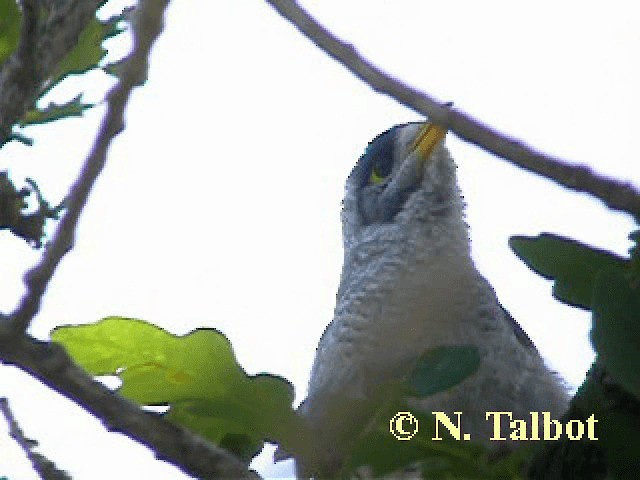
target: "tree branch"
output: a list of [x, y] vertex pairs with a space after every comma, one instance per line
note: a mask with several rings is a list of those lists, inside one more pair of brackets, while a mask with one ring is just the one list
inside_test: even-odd
[[33, 74], [35, 63], [35, 55], [38, 36], [38, 6], [35, 0], [22, 0], [20, 3], [22, 14], [22, 22], [20, 38], [17, 48], [17, 52], [19, 56], [23, 61], [23, 65], [26, 75]]
[[45, 25], [37, 25], [37, 9], [33, 0], [26, 0], [21, 3], [23, 11], [23, 24], [19, 46], [3, 65], [0, 71], [0, 145], [4, 144], [10, 136], [13, 127], [33, 105], [44, 83], [53, 73], [56, 66], [76, 44], [79, 36], [93, 16], [102, 0], [71, 0], [47, 3], [51, 7]]
[[55, 464], [39, 453], [33, 452], [33, 448], [38, 445], [36, 441], [26, 438], [15, 418], [9, 406], [7, 398], [0, 398], [0, 410], [8, 423], [10, 436], [17, 442], [31, 462], [34, 469], [43, 480], [70, 480], [71, 478], [67, 473], [58, 469]]
[[450, 130], [463, 140], [476, 145], [524, 169], [552, 180], [559, 184], [576, 191], [588, 193], [603, 201], [609, 208], [627, 212], [640, 218], [640, 193], [628, 182], [620, 182], [597, 175], [586, 166], [570, 165], [558, 158], [537, 151], [520, 141], [500, 133], [468, 115], [441, 104], [432, 97], [404, 84], [381, 70], [361, 56], [353, 46], [340, 40], [320, 24], [293, 0], [267, 0], [279, 14], [289, 21], [302, 33], [330, 56], [342, 64], [356, 76], [369, 85], [376, 91], [390, 96], [403, 105], [427, 117], [432, 121]]
[[21, 369], [79, 405], [84, 409], [101, 420], [109, 431], [122, 433], [134, 440], [152, 449], [158, 458], [173, 464], [189, 475], [204, 479], [223, 478], [249, 479], [257, 477], [231, 454], [183, 428], [170, 422], [155, 414], [145, 412], [137, 405], [112, 392], [101, 384], [95, 381], [73, 362], [61, 346], [53, 343], [39, 341], [25, 335], [17, 336], [3, 321], [0, 325], [0, 357], [4, 363], [15, 365]]

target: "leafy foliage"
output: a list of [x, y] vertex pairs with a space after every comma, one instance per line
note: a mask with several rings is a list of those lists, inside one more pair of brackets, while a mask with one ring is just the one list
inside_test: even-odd
[[[21, 237], [35, 248], [41, 248], [44, 232], [44, 227], [47, 219], [57, 219], [63, 207], [62, 204], [52, 208], [48, 202], [44, 199], [36, 183], [30, 179], [25, 180], [29, 186], [18, 190], [10, 179], [6, 171], [1, 171], [0, 176], [0, 230], [7, 229], [17, 236]], [[35, 192], [39, 207], [33, 212], [27, 212], [28, 206], [26, 198]]]
[[[116, 375], [123, 381], [118, 393], [142, 405], [168, 405], [167, 418], [196, 432], [213, 442], [232, 451], [247, 462], [259, 452], [265, 440], [276, 441], [292, 452], [309, 452], [308, 432], [291, 407], [293, 392], [291, 385], [282, 378], [265, 374], [248, 376], [238, 364], [228, 341], [220, 332], [212, 329], [199, 329], [183, 336], [175, 336], [158, 327], [140, 320], [117, 317], [109, 317], [91, 325], [57, 327], [52, 334], [52, 340], [64, 345], [74, 360], [93, 375]], [[478, 365], [478, 353], [474, 347], [442, 347], [426, 353], [400, 390], [386, 396], [373, 427], [357, 433], [349, 463], [345, 467], [345, 475], [367, 464], [377, 475], [392, 472], [412, 462], [418, 462], [434, 479], [446, 474], [464, 475], [468, 478], [517, 478], [516, 473], [521, 470], [521, 456], [492, 461], [483, 446], [450, 440], [435, 443], [427, 437], [410, 442], [400, 442], [389, 432], [389, 419], [400, 409], [409, 409], [400, 399], [409, 391], [414, 395], [424, 396], [444, 390], [458, 383], [474, 372]], [[433, 419], [421, 416], [424, 435], [428, 435]], [[450, 365], [465, 365], [448, 371]]]
[[[92, 19], [81, 34], [76, 46], [61, 60], [50, 77], [44, 80], [36, 102], [36, 106], [27, 112], [19, 122], [21, 127], [37, 124], [41, 124], [75, 116], [81, 116], [84, 111], [95, 105], [83, 102], [81, 93], [77, 94], [73, 99], [60, 105], [50, 104], [46, 107], [37, 106], [37, 102], [52, 89], [70, 75], [80, 75], [100, 67], [100, 63], [108, 51], [103, 46], [104, 41], [123, 32], [123, 22], [128, 20], [130, 9], [126, 9], [120, 14], [106, 20]], [[17, 47], [20, 33], [21, 13], [14, 0], [0, 0], [0, 64], [7, 60]], [[14, 132], [10, 139], [18, 140], [31, 146], [31, 140], [19, 132]], [[105, 66], [105, 71], [110, 72], [109, 66]], [[46, 21], [45, 17], [40, 21]]]
[[247, 375], [237, 362], [229, 342], [224, 335], [213, 329], [199, 329], [183, 336], [176, 336], [158, 327], [140, 320], [117, 317], [109, 317], [91, 325], [57, 327], [52, 334], [52, 340], [62, 344], [78, 364], [94, 375], [116, 375], [123, 381], [118, 393], [142, 405], [168, 405], [167, 418], [196, 432], [214, 443], [229, 449], [247, 461], [261, 450], [264, 441], [268, 439], [288, 444], [293, 442], [292, 433], [302, 430], [292, 409], [293, 387], [281, 377], [265, 374]]
[[592, 415], [597, 420], [596, 429], [598, 441], [588, 441], [584, 437], [579, 441], [571, 441], [563, 437], [560, 441], [541, 444], [530, 465], [529, 478], [549, 480], [579, 479], [583, 480], [636, 479], [640, 466], [640, 435], [640, 412], [637, 399], [611, 382], [601, 362], [596, 361], [572, 400], [568, 411], [563, 417], [564, 421], [576, 419], [583, 421]]
[[[100, 67], [100, 63], [108, 51], [102, 45], [105, 40], [124, 32], [123, 22], [127, 20], [131, 9], [125, 9], [122, 13], [106, 20], [92, 19], [82, 33], [75, 47], [59, 63], [50, 78], [44, 80], [34, 107], [25, 113], [19, 122], [19, 128], [48, 123], [67, 118], [82, 116], [84, 111], [95, 105], [83, 102], [81, 92], [72, 99], [60, 104], [52, 103], [45, 107], [38, 106], [37, 102], [47, 93], [70, 75], [79, 75]], [[33, 180], [27, 179], [30, 188], [24, 188], [18, 191], [10, 181], [6, 172], [1, 172], [0, 177], [0, 229], [6, 229], [25, 240], [36, 248], [42, 247], [44, 232], [44, 226], [47, 219], [58, 219], [62, 206], [53, 208], [42, 196]], [[0, 0], [0, 65], [7, 60], [16, 48], [19, 40], [21, 21], [21, 13], [15, 0]], [[36, 193], [38, 201], [37, 211], [33, 213], [26, 213], [27, 205], [25, 198], [31, 193]], [[33, 141], [19, 130], [14, 130], [9, 140], [17, 140], [27, 145], [32, 145]], [[46, 21], [46, 17], [39, 20]]]
[[0, 0], [0, 66], [6, 61], [17, 46], [21, 27], [21, 15], [15, 0]]
[[91, 104], [82, 103], [82, 95], [80, 94], [71, 100], [61, 104], [51, 103], [45, 108], [38, 108], [28, 111], [20, 122], [20, 126], [25, 126], [37, 124], [42, 124], [74, 116], [81, 117], [84, 111], [95, 106]]
[[628, 261], [612, 253], [590, 247], [577, 241], [550, 234], [542, 234], [537, 237], [514, 236], [510, 238], [509, 245], [519, 258], [537, 273], [548, 279], [554, 279], [553, 292], [554, 297], [561, 301], [570, 305], [590, 310], [592, 303], [592, 298], [596, 276], [603, 268], [611, 268], [620, 271], [626, 267]]
[[583, 420], [593, 414], [598, 421], [599, 442], [561, 442], [543, 447], [534, 459], [530, 473], [531, 478], [559, 479], [564, 478], [580, 478], [591, 479], [612, 478], [635, 479], [640, 468], [640, 271], [638, 240], [640, 236], [637, 231], [629, 236], [635, 242], [630, 259], [624, 259], [610, 252], [591, 248], [576, 241], [544, 233], [536, 238], [513, 237], [510, 242], [511, 247], [521, 259], [535, 271], [545, 277], [554, 280], [554, 296], [565, 303], [592, 310], [591, 340], [597, 355], [592, 369], [573, 399], [564, 420]]
[[591, 333], [591, 339], [600, 359], [608, 372], [621, 387], [640, 398], [640, 285], [631, 278], [617, 270], [605, 270], [600, 272], [595, 283], [593, 313], [593, 325]]
[[49, 89], [56, 85], [69, 75], [76, 75], [85, 73], [98, 67], [100, 62], [108, 52], [102, 45], [104, 41], [117, 35], [123, 32], [125, 28], [122, 28], [121, 23], [128, 18], [129, 10], [127, 9], [120, 14], [103, 21], [93, 18], [82, 33], [75, 48], [69, 52], [65, 58], [59, 63], [49, 82]]
[[640, 404], [637, 397], [630, 394], [616, 383], [609, 375], [606, 364], [602, 364], [597, 359], [596, 364], [577, 394], [575, 404], [580, 408], [582, 415], [593, 414], [598, 420], [598, 442], [602, 447], [606, 456], [606, 463], [611, 473], [611, 478], [626, 479], [636, 479], [640, 470]]

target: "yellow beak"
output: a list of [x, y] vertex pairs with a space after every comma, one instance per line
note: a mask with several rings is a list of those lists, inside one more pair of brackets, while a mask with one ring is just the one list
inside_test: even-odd
[[412, 153], [418, 154], [420, 158], [423, 162], [427, 160], [440, 142], [446, 137], [447, 130], [439, 126], [429, 122], [425, 122], [423, 126], [420, 129], [412, 146]]

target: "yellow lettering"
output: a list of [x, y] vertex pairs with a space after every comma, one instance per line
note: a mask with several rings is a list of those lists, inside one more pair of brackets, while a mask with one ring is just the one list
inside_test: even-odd
[[526, 422], [523, 420], [518, 419], [510, 421], [510, 427], [512, 431], [510, 435], [511, 440], [528, 440], [527, 435], [527, 429]]
[[511, 421], [512, 415], [510, 412], [486, 412], [486, 420], [489, 420], [493, 415], [493, 436], [489, 439], [492, 441], [502, 440], [506, 440], [506, 437], [501, 437], [501, 424], [500, 415], [507, 415]]
[[462, 412], [453, 412], [457, 417], [457, 425], [454, 425], [449, 418], [444, 412], [431, 412], [435, 417], [436, 422], [435, 425], [435, 437], [432, 438], [432, 440], [443, 440], [439, 435], [438, 426], [441, 423], [449, 432], [456, 440], [460, 440], [460, 417]]
[[539, 432], [539, 413], [537, 412], [528, 412], [530, 413], [531, 421], [531, 435], [530, 440], [536, 441], [540, 441]]
[[[579, 420], [572, 420], [568, 422], [566, 429], [566, 433], [570, 441], [571, 440], [580, 440], [584, 433], [584, 427], [583, 423]], [[574, 434], [573, 429], [573, 425], [576, 425], [577, 433]]]
[[[550, 412], [542, 412], [543, 418], [543, 437], [545, 441], [550, 440], [558, 440], [562, 434], [562, 424], [557, 420], [551, 419], [551, 415]], [[555, 427], [554, 428], [554, 433], [552, 437], [551, 433], [551, 426]]]
[[587, 436], [589, 440], [598, 440], [598, 439], [595, 435], [595, 423], [599, 422], [595, 419], [594, 414], [593, 413], [586, 421], [587, 425]]

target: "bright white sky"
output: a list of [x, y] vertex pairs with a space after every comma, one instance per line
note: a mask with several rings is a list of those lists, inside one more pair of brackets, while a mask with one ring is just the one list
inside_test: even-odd
[[[369, 140], [388, 126], [420, 117], [368, 88], [316, 48], [260, 0], [174, 1], [167, 15], [167, 28], [153, 52], [149, 84], [135, 93], [127, 112], [127, 130], [114, 142], [107, 168], [100, 178], [81, 220], [76, 247], [62, 262], [31, 331], [43, 339], [55, 325], [92, 322], [111, 314], [143, 318], [179, 334], [201, 326], [217, 327], [231, 339], [239, 361], [249, 373], [268, 372], [282, 375], [295, 383], [298, 401], [303, 398], [317, 340], [332, 316], [341, 263], [340, 205], [344, 180]], [[545, 151], [639, 186], [636, 113], [640, 108], [638, 53], [640, 39], [634, 2], [569, 2], [455, 1], [443, 2], [362, 0], [303, 2], [316, 17], [388, 72]], [[507, 248], [508, 236], [554, 231], [625, 255], [632, 223], [627, 216], [610, 213], [593, 199], [571, 193], [465, 144], [450, 134], [447, 142], [458, 164], [477, 265], [494, 286], [500, 299], [536, 343], [546, 360], [574, 387], [580, 383], [592, 359], [588, 315], [552, 300], [550, 283], [531, 273]], [[166, 479], [183, 478], [173, 467], [155, 460], [149, 451], [119, 435], [107, 433], [96, 420], [16, 369], [1, 366], [0, 395], [7, 396], [26, 434], [40, 441], [41, 451], [79, 479], [143, 478]], [[33, 176], [53, 203], [63, 196], [86, 155], [103, 111], [100, 107], [84, 118], [29, 130], [37, 146], [8, 145], [0, 151], [0, 161], [18, 183], [26, 176]], [[7, 233], [0, 233], [0, 311], [11, 312], [23, 292], [21, 275], [40, 255]], [[0, 437], [0, 474], [13, 479], [36, 478], [18, 447], [4, 433]], [[288, 475], [291, 466], [270, 467], [270, 452], [254, 464], [264, 476]], [[99, 99], [107, 83], [96, 74], [87, 88], [89, 99]], [[80, 83], [70, 80], [56, 98], [70, 98]]]

